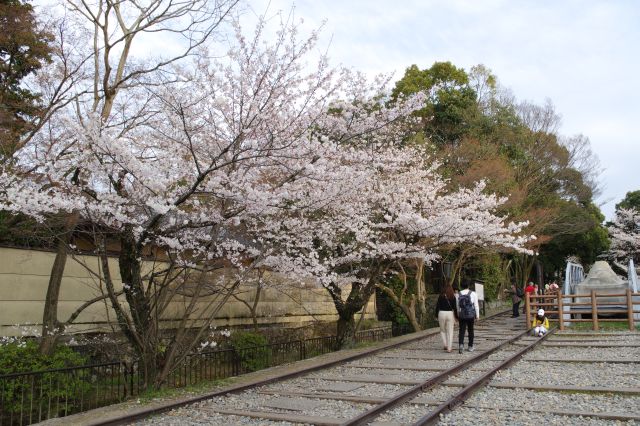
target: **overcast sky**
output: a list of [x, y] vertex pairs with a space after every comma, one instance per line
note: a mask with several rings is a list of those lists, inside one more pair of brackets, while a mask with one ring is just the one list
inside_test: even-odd
[[[415, 64], [424, 70], [436, 61], [448, 61], [467, 70], [473, 65], [484, 64], [496, 74], [501, 85], [511, 89], [517, 98], [542, 104], [549, 97], [562, 117], [561, 133], [566, 136], [581, 133], [588, 137], [605, 170], [600, 177], [605, 191], [598, 201], [607, 218], [612, 217], [615, 204], [629, 191], [640, 189], [640, 132], [636, 127], [640, 120], [640, 1], [534, 0], [527, 1], [511, 0], [416, 0], [297, 0], [294, 13], [305, 20], [304, 28], [312, 29], [327, 19], [322, 46], [326, 47], [330, 40], [329, 54], [334, 64], [340, 64], [372, 74], [391, 72], [399, 79], [408, 65]], [[256, 13], [289, 11], [294, 2], [290, 0], [247, 0]]]

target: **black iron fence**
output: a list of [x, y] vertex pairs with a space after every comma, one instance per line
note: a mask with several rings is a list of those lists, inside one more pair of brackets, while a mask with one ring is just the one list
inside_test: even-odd
[[[26, 425], [51, 418], [60, 417], [120, 402], [140, 394], [142, 387], [137, 363], [113, 362], [107, 363], [41, 371], [0, 375], [0, 426]], [[336, 350], [336, 336], [328, 336], [239, 349], [227, 349], [191, 354], [169, 377], [165, 385], [169, 387], [181, 387], [208, 381], [223, 379], [245, 373], [325, 354]], [[356, 343], [379, 341], [409, 331], [401, 328], [378, 328], [356, 332]]]
[[120, 362], [107, 363], [23, 373], [8, 374], [0, 376], [0, 425], [25, 425], [56, 417], [84, 411], [122, 401], [138, 392], [140, 384], [136, 382], [135, 366]]

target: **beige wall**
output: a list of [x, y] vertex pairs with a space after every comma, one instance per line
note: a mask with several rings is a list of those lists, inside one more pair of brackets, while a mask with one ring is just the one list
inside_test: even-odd
[[[38, 326], [41, 322], [44, 300], [46, 293], [49, 275], [55, 254], [47, 251], [27, 250], [0, 247], [0, 335], [19, 335], [26, 325]], [[277, 274], [265, 274], [265, 282], [278, 284], [263, 291], [258, 306], [259, 324], [297, 324], [310, 321], [333, 321], [337, 319], [332, 301], [325, 290], [311, 285], [301, 289], [299, 283], [289, 281]], [[101, 284], [87, 269], [98, 270], [97, 258], [90, 256], [79, 256], [75, 258], [68, 258], [60, 294], [59, 311], [59, 320], [66, 321], [73, 311], [84, 302], [102, 294]], [[85, 310], [78, 318], [71, 332], [87, 332], [112, 331], [114, 314], [105, 302], [98, 302]], [[214, 325], [218, 327], [245, 325], [253, 323], [248, 308], [239, 301], [230, 298], [217, 314]], [[182, 306], [189, 298], [183, 298], [171, 304], [165, 316], [165, 326], [170, 326], [171, 320], [180, 316]], [[204, 312], [217, 303], [216, 296], [202, 297], [198, 307]], [[254, 291], [249, 284], [241, 288], [239, 297], [249, 301], [253, 301]], [[121, 288], [116, 259], [110, 259], [110, 267], [117, 289]], [[374, 318], [376, 298], [372, 298], [366, 310], [368, 318]]]

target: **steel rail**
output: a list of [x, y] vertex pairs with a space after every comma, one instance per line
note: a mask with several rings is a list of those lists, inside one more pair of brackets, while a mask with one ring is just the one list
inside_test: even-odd
[[[373, 349], [357, 354], [302, 369], [294, 372], [281, 374], [267, 379], [257, 381], [223, 390], [211, 392], [205, 394], [175, 402], [164, 404], [160, 406], [139, 410], [133, 413], [118, 416], [106, 419], [88, 423], [88, 426], [110, 426], [123, 425], [171, 410], [182, 407], [213, 398], [241, 392], [250, 389], [302, 376], [306, 374], [358, 359], [391, 349], [438, 334], [439, 330], [438, 330], [379, 348]], [[482, 319], [480, 323], [511, 312], [510, 308], [509, 310], [501, 311]]]
[[379, 404], [356, 417], [345, 422], [340, 426], [347, 426], [366, 425], [383, 413], [411, 399], [418, 394], [442, 382], [452, 375], [464, 369], [473, 364], [485, 359], [500, 349], [514, 342], [529, 333], [528, 329], [488, 350], [468, 359], [461, 363], [454, 366], [395, 396], [382, 403]]
[[[432, 332], [396, 343], [391, 344], [336, 360], [323, 363], [293, 372], [279, 375], [266, 379], [237, 386], [224, 390], [211, 392], [201, 395], [176, 402], [167, 403], [160, 406], [139, 410], [133, 413], [118, 416], [106, 419], [88, 423], [89, 426], [109, 426], [124, 425], [134, 421], [143, 419], [153, 415], [160, 414], [173, 409], [182, 407], [205, 400], [230, 394], [238, 393], [253, 388], [281, 381], [298, 377], [303, 375], [347, 362], [355, 360], [381, 352], [435, 335], [440, 331], [434, 331]], [[510, 312], [510, 310], [505, 310], [486, 317], [481, 321], [485, 321], [504, 314]]]
[[510, 366], [556, 331], [555, 327], [544, 336], [538, 339], [508, 358], [473, 381], [436, 408], [436, 409], [416, 421], [412, 426], [423, 426], [436, 424], [439, 420], [441, 415], [453, 410], [457, 406], [461, 404], [473, 393], [479, 388], [483, 386], [499, 371]]

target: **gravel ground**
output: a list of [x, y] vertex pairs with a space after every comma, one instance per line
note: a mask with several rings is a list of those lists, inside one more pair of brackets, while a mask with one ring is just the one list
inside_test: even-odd
[[455, 366], [458, 360], [454, 359], [450, 360], [401, 360], [398, 362], [392, 362], [387, 358], [373, 357], [368, 359], [354, 361], [345, 365], [345, 367], [360, 366], [375, 366], [375, 365], [388, 367], [395, 366], [415, 366], [419, 367], [436, 366], [446, 369]]
[[485, 360], [478, 364], [477, 364], [470, 366], [470, 370], [475, 371], [485, 371], [493, 368], [497, 366], [501, 361], [497, 360], [491, 360], [485, 359]]
[[[187, 408], [176, 409], [164, 415], [152, 418], [141, 424], [186, 425], [206, 424], [227, 426], [236, 424], [251, 425], [290, 425], [290, 422], [272, 421], [248, 417], [232, 416], [216, 413], [213, 409], [226, 409], [256, 411], [292, 414], [290, 410], [269, 407], [265, 406], [271, 401], [280, 399], [279, 395], [262, 395], [253, 390], [235, 395], [231, 395], [197, 403]], [[288, 397], [286, 399], [304, 401], [315, 401], [319, 405], [302, 410], [293, 412], [297, 415], [316, 416], [328, 416], [342, 418], [354, 417], [372, 406], [367, 404], [324, 399], [313, 399]]]
[[[278, 392], [292, 392], [319, 393], [315, 389], [320, 386], [339, 384], [355, 384], [352, 382], [327, 381], [318, 379], [311, 379], [301, 378], [283, 383], [277, 383], [266, 386], [262, 389]], [[361, 387], [349, 392], [344, 392], [344, 395], [357, 396], [390, 397], [408, 389], [408, 386], [370, 383], [363, 383]], [[326, 393], [326, 391], [322, 391], [321, 393]]]
[[298, 425], [294, 423], [246, 417], [222, 415], [213, 413], [197, 412], [191, 409], [185, 408], [181, 408], [170, 412], [163, 415], [150, 418], [142, 422], [136, 423], [136, 425], [140, 425], [187, 426], [203, 425], [220, 426], [240, 425], [257, 426], [281, 426]]
[[376, 422], [382, 422], [380, 423], [388, 422], [392, 424], [399, 424], [408, 425], [414, 423], [415, 421], [429, 412], [429, 406], [405, 404], [387, 412], [375, 419]]
[[595, 418], [563, 416], [536, 412], [529, 412], [488, 410], [459, 407], [459, 408], [441, 418], [439, 425], [448, 426], [506, 425], [510, 426], [523, 425], [548, 426], [550, 425], [569, 426], [635, 425], [634, 421], [624, 422]]
[[514, 347], [513, 345], [509, 345], [505, 348], [495, 353], [490, 355], [487, 360], [494, 361], [502, 361], [513, 355], [517, 352], [523, 348], [519, 347]]
[[556, 333], [557, 336], [563, 336], [567, 335], [572, 336], [590, 336], [597, 335], [599, 338], [601, 334], [602, 335], [628, 336], [632, 337], [636, 336], [640, 336], [640, 332], [636, 331], [620, 330], [601, 330], [597, 331], [591, 330], [587, 330], [581, 331], [568, 329], [570, 330], [558, 331]]
[[617, 333], [602, 335], [589, 333], [591, 334], [587, 335], [563, 334], [557, 331], [554, 335], [550, 336], [550, 340], [579, 340], [616, 341], [636, 341], [636, 342], [640, 340], [640, 333]]
[[[216, 398], [209, 401], [198, 403], [197, 406], [201, 408], [214, 407], [228, 409], [255, 410], [278, 413], [291, 413], [291, 411], [277, 408], [267, 407], [268, 402], [281, 399], [279, 395], [267, 395], [259, 394], [255, 391], [249, 391], [239, 394]], [[318, 403], [316, 407], [295, 411], [296, 414], [312, 416], [324, 416], [328, 413], [340, 413], [330, 415], [344, 418], [355, 417], [355, 416], [371, 407], [371, 405], [360, 403], [326, 399], [314, 399], [304, 398], [288, 397], [286, 399], [302, 401], [314, 401]]]
[[[439, 424], [446, 425], [560, 425], [607, 425], [638, 424], [632, 420], [627, 422], [595, 418], [577, 417], [531, 411], [511, 410], [515, 407], [530, 407], [533, 401], [538, 401], [547, 410], [572, 410], [586, 412], [613, 412], [640, 415], [640, 396], [629, 396], [566, 392], [540, 392], [524, 389], [502, 389], [490, 387], [482, 390], [471, 397], [467, 404], [494, 408], [498, 410], [460, 407], [443, 417]], [[508, 383], [589, 386], [624, 387], [640, 387], [640, 373], [636, 364], [535, 362], [526, 360], [532, 358], [602, 358], [621, 359], [638, 358], [638, 348], [590, 348], [551, 348], [539, 347], [506, 371], [498, 372], [493, 380], [497, 383]], [[431, 406], [404, 404], [378, 418], [377, 421], [404, 424], [414, 422], [428, 412]], [[481, 374], [478, 368], [494, 366], [498, 360], [505, 359], [508, 354], [514, 353], [514, 346], [509, 346], [504, 350], [490, 356], [489, 360], [473, 367], [475, 371], [464, 370], [448, 380], [455, 381], [469, 381]], [[422, 394], [417, 398], [444, 401], [461, 388], [439, 386]]]
[[531, 362], [521, 361], [507, 370], [499, 371], [494, 377], [493, 382], [504, 383], [559, 385], [615, 387], [640, 387], [640, 373], [636, 364], [596, 363], [568, 363], [546, 362]]
[[478, 378], [486, 372], [486, 370], [474, 369], [466, 369], [454, 375], [449, 377], [446, 381], [452, 381], [470, 383], [474, 380]]
[[578, 411], [601, 412], [609, 410], [613, 407], [619, 412], [640, 415], [640, 396], [603, 395], [601, 394], [579, 393], [542, 392], [525, 389], [505, 389], [488, 387], [477, 392], [467, 400], [468, 404], [483, 406], [490, 405], [497, 408], [522, 408], [531, 406], [532, 401], [541, 402], [546, 409], [552, 409], [565, 410], [570, 409]]
[[460, 388], [448, 386], [437, 386], [433, 388], [419, 394], [415, 399], [426, 399], [439, 401], [443, 401], [449, 398], [453, 395], [460, 390]]
[[619, 348], [586, 348], [580, 347], [568, 349], [561, 347], [544, 347], [525, 355], [524, 359], [536, 358], [555, 359], [581, 359], [586, 358], [611, 359], [618, 360], [631, 359], [640, 362], [640, 347]]
[[409, 380], [425, 380], [430, 377], [434, 376], [438, 372], [428, 371], [420, 371], [397, 369], [354, 368], [346, 366], [335, 368], [329, 370], [319, 371], [311, 374], [306, 377], [315, 378], [325, 378], [330, 376], [341, 377], [348, 376], [375, 375], [388, 378], [395, 378]]
[[[607, 425], [638, 424], [634, 421], [626, 422], [596, 418], [575, 417], [531, 411], [506, 411], [506, 409], [531, 406], [532, 401], [539, 401], [543, 409], [570, 410], [589, 412], [614, 412], [640, 415], [640, 396], [629, 396], [580, 393], [550, 392], [540, 392], [524, 389], [499, 389], [490, 387], [480, 391], [470, 398], [467, 404], [494, 407], [498, 410], [460, 407], [443, 417], [439, 424], [444, 425], [560, 425]], [[527, 362], [528, 358], [552, 357], [575, 358], [593, 357], [619, 359], [631, 357], [629, 351], [621, 352], [619, 348], [547, 348], [541, 347], [526, 356], [526, 358], [508, 369], [497, 373], [492, 383], [541, 383], [551, 385], [598, 386], [619, 387], [640, 387], [640, 375], [636, 364]]]
[[[467, 405], [479, 405], [483, 408], [461, 406], [441, 418], [441, 425], [581, 425], [606, 425], [637, 424], [632, 421], [624, 422], [596, 418], [576, 417], [517, 409], [531, 407], [533, 402], [548, 410], [571, 410], [587, 412], [612, 412], [640, 415], [640, 396], [628, 396], [566, 392], [541, 392], [525, 389], [503, 389], [491, 387], [480, 390], [468, 400]], [[533, 362], [531, 358], [560, 359], [574, 358], [640, 359], [640, 348], [539, 347], [522, 360], [494, 376], [492, 383], [502, 383], [618, 387], [640, 387], [640, 375], [637, 364], [591, 363]], [[343, 395], [368, 397], [390, 397], [406, 390], [410, 386], [325, 380], [321, 377], [357, 376], [361, 375], [391, 377], [402, 379], [424, 380], [440, 372], [377, 368], [357, 368], [353, 366], [435, 366], [447, 368], [478, 353], [447, 354], [442, 350], [439, 335], [423, 341], [409, 344], [386, 353], [401, 356], [432, 356], [445, 359], [424, 360], [373, 356], [282, 383], [276, 383], [260, 388], [275, 392], [326, 393], [330, 390], [317, 391], [317, 387], [334, 386], [342, 384], [361, 386]], [[230, 395], [176, 410], [148, 420], [143, 424], [184, 425], [289, 425], [293, 423], [215, 414], [211, 408], [226, 409], [254, 410], [345, 419], [356, 416], [372, 406], [368, 404], [324, 399], [303, 399], [318, 403], [295, 411], [265, 407], [269, 401], [284, 397], [295, 400], [304, 400], [295, 396], [259, 394], [255, 389], [236, 395]], [[447, 380], [469, 382], [524, 346], [510, 345], [504, 349], [466, 370], [452, 376]], [[433, 405], [415, 404], [404, 404], [378, 418], [376, 422], [408, 424], [425, 415]], [[415, 397], [432, 401], [443, 401], [459, 391], [459, 387], [437, 386]], [[632, 335], [622, 332], [612, 336], [580, 336], [584, 339], [595, 338], [601, 341], [640, 343], [640, 333]], [[490, 336], [482, 337], [477, 335], [476, 349], [483, 350], [499, 343]], [[558, 339], [569, 339], [568, 335], [557, 335]], [[492, 333], [496, 331], [490, 328], [486, 331]]]

